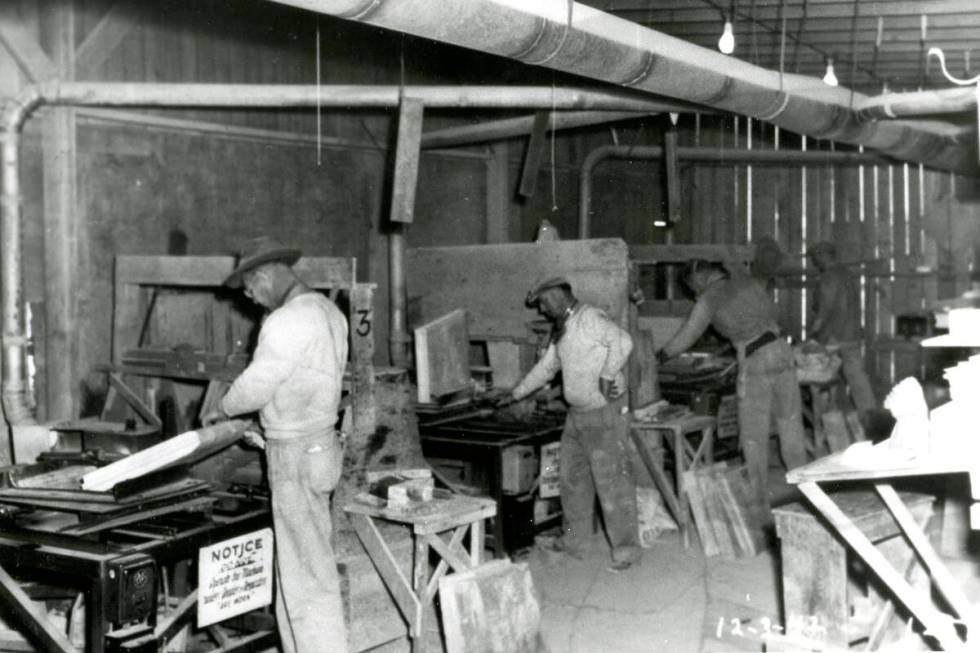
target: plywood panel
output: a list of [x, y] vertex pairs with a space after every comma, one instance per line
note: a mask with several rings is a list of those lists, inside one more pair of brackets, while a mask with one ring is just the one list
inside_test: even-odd
[[577, 297], [582, 301], [600, 308], [625, 328], [627, 323], [628, 257], [627, 245], [618, 239], [542, 243], [409, 249], [406, 256], [407, 283], [410, 310], [419, 324], [458, 308], [465, 308], [470, 316], [469, 328], [473, 339], [495, 338], [525, 340], [530, 336], [528, 323], [539, 318], [536, 312], [524, 305], [526, 294], [537, 281], [560, 275], [567, 276]]

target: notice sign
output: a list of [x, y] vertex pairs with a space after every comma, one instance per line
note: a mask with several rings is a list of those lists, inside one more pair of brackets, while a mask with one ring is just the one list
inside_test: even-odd
[[270, 604], [272, 599], [273, 573], [273, 534], [271, 528], [267, 528], [199, 549], [197, 618], [199, 627], [204, 627]]
[[540, 463], [540, 482], [539, 489], [541, 498], [551, 498], [560, 496], [560, 476], [559, 469], [560, 447], [560, 441], [546, 444], [541, 446]]

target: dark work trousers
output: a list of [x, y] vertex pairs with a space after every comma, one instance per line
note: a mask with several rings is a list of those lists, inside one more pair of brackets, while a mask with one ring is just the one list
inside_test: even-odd
[[559, 465], [563, 516], [563, 548], [572, 555], [582, 556], [592, 532], [595, 497], [598, 495], [614, 561], [636, 562], [640, 556], [637, 526], [636, 488], [627, 453], [628, 424], [626, 415], [621, 412], [626, 403], [624, 397], [601, 408], [581, 412], [569, 411], [561, 440]]
[[266, 448], [276, 547], [276, 616], [282, 651], [286, 653], [344, 653], [348, 652], [347, 635], [338, 572], [331, 540], [332, 528], [329, 497], [340, 479], [343, 450], [336, 432], [331, 431], [283, 439], [267, 439]]
[[742, 451], [750, 474], [766, 499], [766, 509], [768, 515], [768, 495], [767, 488], [769, 457], [769, 438], [774, 418], [779, 438], [781, 455], [787, 470], [806, 464], [806, 455], [800, 393], [792, 351], [788, 343], [780, 338], [761, 347], [746, 358], [743, 347], [737, 347], [739, 368], [737, 385], [738, 401], [738, 416]]

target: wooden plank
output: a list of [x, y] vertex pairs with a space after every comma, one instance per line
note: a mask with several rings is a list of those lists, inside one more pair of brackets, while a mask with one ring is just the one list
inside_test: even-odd
[[[449, 562], [445, 557], [441, 557], [435, 569], [428, 582], [422, 602], [423, 604], [428, 605], [432, 600], [438, 588], [439, 579], [446, 573], [449, 567]], [[457, 528], [453, 531], [449, 543], [449, 550], [454, 551], [461, 545], [462, 539], [468, 529], [465, 525]], [[462, 569], [467, 569], [479, 565], [479, 558], [473, 559], [472, 554], [470, 559]], [[474, 522], [473, 526], [479, 524], [482, 528], [483, 520]], [[439, 538], [438, 533], [427, 537]], [[479, 545], [482, 549], [482, 536]], [[473, 547], [473, 540], [471, 540], [471, 550]]]
[[951, 620], [934, 608], [928, 600], [916, 593], [898, 571], [897, 572], [868, 539], [835, 504], [815, 482], [803, 482], [798, 486], [806, 497], [832, 525], [838, 533], [891, 590], [895, 595], [924, 626], [946, 651], [963, 651], [967, 650], [954, 629]]
[[539, 646], [541, 612], [534, 591], [531, 575], [526, 563], [512, 563], [508, 560], [495, 560], [467, 572], [445, 576], [440, 581], [439, 596], [445, 634], [447, 653], [467, 653], [486, 650], [513, 651], [536, 651]]
[[704, 554], [707, 558], [721, 553], [721, 549], [710, 526], [704, 499], [696, 478], [693, 471], [685, 471], [682, 475], [682, 491], [686, 493]]
[[[666, 505], [677, 522], [682, 529], [687, 528], [689, 524], [688, 515], [682, 514], [679, 502], [674, 489], [669, 482], [662, 467], [654, 458], [643, 436], [644, 429], [631, 426], [630, 431], [631, 437], [641, 458], [654, 481]], [[692, 502], [692, 510], [702, 510], [702, 503], [695, 509]], [[681, 484], [682, 492], [686, 486]]]
[[414, 218], [415, 200], [418, 178], [421, 140], [424, 106], [422, 101], [415, 98], [403, 97], [400, 104], [392, 186], [390, 216], [392, 222], [405, 224], [412, 223]]
[[[202, 287], [220, 287], [235, 267], [235, 258], [230, 256], [116, 256], [115, 273], [116, 284], [133, 284]], [[325, 289], [337, 286], [349, 287], [355, 277], [351, 258], [303, 257], [293, 267], [297, 274], [310, 286], [319, 289]]]
[[451, 566], [454, 571], [461, 572], [470, 569], [472, 565], [466, 553], [459, 544], [453, 546], [451, 542], [447, 544], [438, 534], [429, 534], [421, 537]]
[[417, 596], [412, 592], [412, 588], [395, 558], [371, 518], [365, 515], [350, 514], [351, 522], [364, 548], [399, 608], [408, 623], [413, 624], [420, 607], [420, 602]]
[[126, 1], [118, 0], [104, 15], [78, 46], [75, 52], [76, 64], [76, 75], [83, 79], [93, 79], [100, 68], [136, 26], [139, 20], [135, 5]]
[[0, 596], [3, 600], [4, 605], [28, 632], [31, 639], [42, 645], [43, 649], [47, 651], [66, 653], [75, 653], [76, 649], [64, 634], [50, 622], [46, 613], [42, 612], [40, 608], [36, 607], [14, 578], [10, 576], [4, 568], [0, 565]]
[[976, 616], [972, 602], [968, 599], [959, 583], [951, 574], [934, 549], [911, 513], [890, 483], [875, 483], [875, 488], [924, 563], [937, 587], [971, 631], [976, 625]]
[[535, 115], [530, 134], [528, 139], [518, 192], [522, 197], [529, 198], [533, 196], [539, 171], [546, 147], [550, 112], [546, 111], [537, 111]]
[[149, 406], [146, 405], [138, 395], [134, 392], [123, 382], [120, 374], [112, 372], [109, 376], [109, 382], [121, 397], [149, 424], [157, 428], [162, 428], [162, 421]]
[[58, 77], [59, 71], [57, 66], [41, 47], [37, 39], [22, 22], [7, 21], [0, 24], [0, 40], [26, 75], [33, 82], [38, 83]]
[[251, 421], [235, 419], [180, 434], [153, 446], [128, 456], [85, 475], [82, 480], [83, 489], [97, 491], [108, 490], [121, 481], [141, 476], [174, 463], [184, 458], [214, 447], [228, 445], [239, 439], [246, 429], [252, 425]]
[[414, 337], [418, 398], [419, 403], [427, 403], [433, 400], [463, 390], [471, 385], [469, 358], [469, 339], [467, 327], [467, 316], [464, 310], [458, 309], [446, 315], [418, 327], [414, 331]]

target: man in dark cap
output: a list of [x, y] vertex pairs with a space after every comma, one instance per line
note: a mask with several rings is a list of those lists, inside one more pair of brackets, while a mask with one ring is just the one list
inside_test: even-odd
[[522, 399], [544, 385], [561, 370], [564, 394], [569, 410], [561, 440], [559, 468], [564, 531], [552, 548], [576, 557], [583, 557], [592, 531], [594, 502], [598, 495], [612, 552], [611, 571], [623, 571], [639, 560], [635, 483], [627, 456], [628, 425], [623, 369], [632, 347], [630, 335], [608, 318], [602, 310], [576, 301], [567, 278], [555, 277], [539, 282], [527, 297], [527, 302], [554, 323], [552, 341], [541, 359], [511, 393], [514, 400]]
[[290, 267], [302, 256], [299, 250], [286, 248], [271, 238], [260, 237], [243, 245], [237, 266], [225, 282], [228, 287], [243, 288], [246, 296], [269, 312], [261, 328], [252, 361], [232, 385], [220, 403], [219, 409], [203, 418], [206, 424], [257, 411], [265, 434], [251, 441], [265, 450], [276, 540], [276, 614], [282, 649], [285, 653], [328, 652], [347, 653], [347, 636], [338, 575], [331, 539], [330, 495], [340, 479], [343, 450], [336, 428], [343, 373], [348, 351], [348, 323], [334, 302], [305, 285]]
[[685, 323], [657, 355], [661, 362], [688, 350], [711, 325], [735, 346], [739, 370], [737, 384], [739, 430], [743, 454], [750, 473], [766, 497], [770, 424], [774, 416], [779, 435], [781, 455], [788, 470], [803, 465], [806, 459], [800, 395], [792, 352], [787, 342], [780, 337], [775, 306], [760, 281], [748, 275], [730, 276], [719, 263], [693, 260], [685, 272], [685, 281], [696, 296], [696, 302]]
[[815, 303], [816, 315], [808, 330], [811, 337], [827, 347], [837, 350], [841, 358], [843, 375], [850, 389], [852, 400], [860, 413], [865, 414], [876, 407], [876, 400], [864, 364], [862, 353], [863, 330], [860, 319], [860, 295], [858, 285], [848, 268], [839, 262], [836, 248], [831, 242], [820, 242], [807, 249], [807, 254], [820, 272], [818, 290]]

